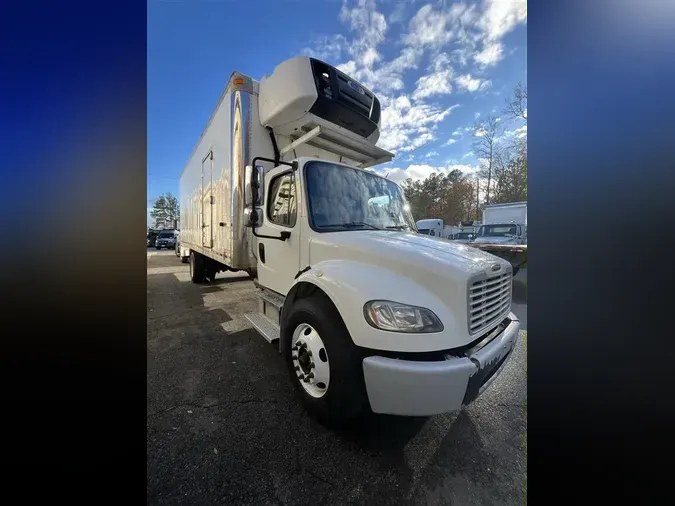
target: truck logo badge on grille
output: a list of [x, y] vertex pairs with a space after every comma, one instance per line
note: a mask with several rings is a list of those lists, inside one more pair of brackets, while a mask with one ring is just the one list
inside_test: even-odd
[[364, 95], [365, 93], [365, 91], [358, 85], [351, 81], [348, 82], [348, 83], [351, 88], [360, 94]]
[[501, 265], [499, 264], [493, 264], [491, 268], [491, 271], [495, 272], [501, 269]]

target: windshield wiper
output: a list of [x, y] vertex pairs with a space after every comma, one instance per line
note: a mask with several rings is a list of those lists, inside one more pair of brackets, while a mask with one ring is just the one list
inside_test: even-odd
[[384, 228], [389, 229], [394, 229], [398, 230], [409, 229], [409, 227], [405, 225], [397, 225], [395, 226], [388, 226]]
[[336, 224], [325, 225], [321, 225], [320, 228], [333, 228], [337, 227], [350, 228], [354, 228], [364, 226], [368, 227], [375, 230], [384, 230], [380, 228], [368, 223], [364, 222], [350, 222], [346, 223]]

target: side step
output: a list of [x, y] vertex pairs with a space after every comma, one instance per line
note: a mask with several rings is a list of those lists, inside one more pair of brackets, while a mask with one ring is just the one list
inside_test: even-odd
[[262, 290], [258, 295], [264, 302], [274, 307], [278, 311], [280, 311], [285, 301], [285, 297], [274, 292], [267, 290]]
[[245, 317], [253, 326], [267, 341], [271, 343], [279, 339], [280, 335], [280, 326], [262, 313], [246, 313]]

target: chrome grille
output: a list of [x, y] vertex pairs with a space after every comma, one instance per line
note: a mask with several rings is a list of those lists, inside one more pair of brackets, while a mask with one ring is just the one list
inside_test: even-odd
[[478, 333], [487, 327], [503, 318], [510, 311], [512, 294], [512, 273], [508, 272], [495, 276], [481, 279], [470, 282], [469, 288], [468, 313], [468, 329], [470, 334], [473, 335]]

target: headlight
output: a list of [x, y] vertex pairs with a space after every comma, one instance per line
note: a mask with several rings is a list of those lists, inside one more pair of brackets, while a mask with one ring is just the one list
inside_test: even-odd
[[390, 301], [378, 300], [368, 302], [364, 306], [364, 315], [368, 323], [372, 326], [379, 329], [396, 332], [417, 333], [424, 333], [439, 332], [443, 330], [443, 325], [435, 314], [431, 310], [424, 308]]

